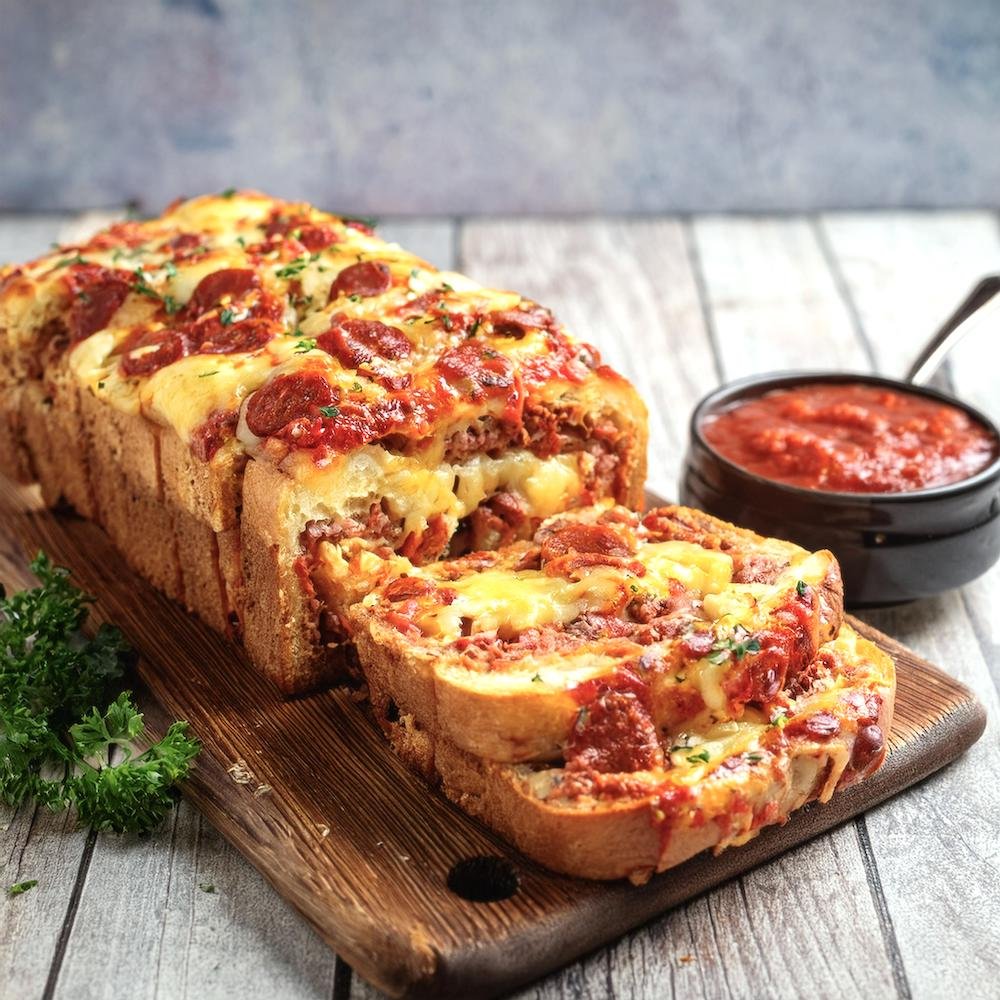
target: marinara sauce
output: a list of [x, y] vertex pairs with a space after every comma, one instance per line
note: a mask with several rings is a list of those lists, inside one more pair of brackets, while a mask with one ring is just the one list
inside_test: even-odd
[[970, 477], [992, 463], [998, 454], [998, 440], [991, 430], [958, 407], [921, 395], [865, 383], [816, 383], [772, 391], [760, 397], [737, 402], [724, 411], [707, 417], [701, 427], [704, 438], [719, 454], [754, 474], [793, 486], [834, 492], [897, 493], [957, 482]]

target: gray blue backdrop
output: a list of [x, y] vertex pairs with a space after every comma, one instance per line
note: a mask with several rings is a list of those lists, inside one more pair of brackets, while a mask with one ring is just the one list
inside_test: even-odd
[[996, 0], [675, 0], [466, 2], [269, 0], [0, 0], [0, 209], [84, 208], [135, 200], [152, 209], [180, 194], [245, 184], [363, 213], [621, 212], [1000, 205], [1000, 2]]

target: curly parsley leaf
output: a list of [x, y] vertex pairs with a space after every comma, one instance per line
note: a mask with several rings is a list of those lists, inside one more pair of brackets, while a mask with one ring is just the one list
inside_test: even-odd
[[297, 278], [307, 266], [312, 258], [303, 256], [293, 259], [293, 260], [284, 266], [276, 270], [275, 274], [277, 278], [290, 279]]
[[[104, 703], [110, 685], [122, 677], [129, 651], [118, 629], [103, 624], [91, 638], [82, 633], [92, 599], [68, 582], [68, 571], [55, 565], [41, 552], [31, 565], [41, 585], [6, 597], [0, 589], [0, 800], [15, 806], [31, 798], [55, 811], [74, 805], [82, 822], [102, 830], [144, 832], [156, 827], [174, 801], [173, 784], [185, 776], [201, 746], [187, 735], [187, 723], [175, 723], [162, 739], [135, 757], [133, 744], [144, 735], [143, 719], [127, 693], [121, 693], [102, 713], [94, 706]], [[110, 764], [113, 749], [120, 759]]]
[[[124, 761], [113, 765], [94, 767], [82, 760], [80, 771], [67, 782], [68, 799], [75, 806], [82, 822], [100, 831], [139, 833], [156, 828], [176, 802], [175, 783], [187, 775], [191, 762], [200, 750], [200, 744], [187, 736], [188, 725], [184, 722], [174, 722], [164, 737], [139, 756], [132, 757], [127, 746]], [[142, 717], [129, 705], [139, 726], [142, 731]]]

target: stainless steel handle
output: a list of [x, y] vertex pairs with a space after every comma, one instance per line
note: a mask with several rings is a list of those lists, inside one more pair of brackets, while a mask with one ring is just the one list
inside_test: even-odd
[[924, 384], [934, 373], [952, 347], [972, 330], [978, 327], [989, 316], [997, 314], [1000, 323], [1000, 275], [991, 275], [982, 279], [962, 303], [934, 335], [911, 366], [905, 377], [906, 381], [919, 385]]

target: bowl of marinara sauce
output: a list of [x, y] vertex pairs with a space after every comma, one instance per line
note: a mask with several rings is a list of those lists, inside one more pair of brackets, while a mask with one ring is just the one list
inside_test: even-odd
[[681, 501], [767, 535], [787, 538], [811, 549], [830, 548], [840, 561], [848, 600], [854, 607], [894, 603], [931, 595], [967, 583], [987, 570], [1000, 556], [1000, 432], [989, 418], [963, 402], [927, 388], [873, 375], [818, 372], [757, 376], [727, 385], [709, 394], [697, 407], [691, 419], [689, 449], [680, 486]]

